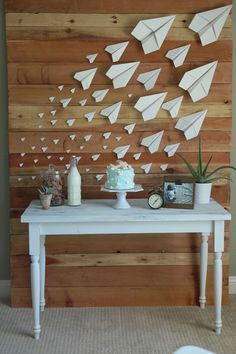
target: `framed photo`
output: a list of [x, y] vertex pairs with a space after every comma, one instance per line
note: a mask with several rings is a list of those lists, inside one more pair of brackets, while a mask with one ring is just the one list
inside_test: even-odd
[[163, 189], [164, 207], [169, 208], [173, 208], [194, 209], [194, 195], [195, 185], [194, 180], [190, 177], [174, 176], [164, 178]]

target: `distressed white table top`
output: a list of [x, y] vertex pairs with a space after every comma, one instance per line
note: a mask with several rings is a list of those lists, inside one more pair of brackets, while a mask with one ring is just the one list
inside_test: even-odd
[[39, 200], [32, 201], [21, 217], [21, 222], [26, 223], [53, 223], [58, 222], [62, 223], [79, 222], [87, 222], [91, 223], [104, 222], [123, 222], [148, 221], [152, 222], [165, 221], [195, 221], [218, 220], [230, 220], [232, 215], [219, 204], [213, 200], [208, 204], [197, 205], [192, 209], [179, 209], [163, 208], [156, 210], [151, 209], [147, 204], [147, 199], [129, 199], [129, 202], [132, 207], [129, 209], [114, 209], [112, 206], [116, 200], [100, 199], [95, 200], [82, 200], [82, 205], [77, 207], [71, 207], [66, 205], [54, 207], [52, 207], [47, 210], [42, 209]]

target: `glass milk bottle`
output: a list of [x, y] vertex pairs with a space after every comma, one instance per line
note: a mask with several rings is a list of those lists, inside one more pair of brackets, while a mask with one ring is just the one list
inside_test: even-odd
[[71, 159], [69, 172], [67, 178], [67, 187], [68, 201], [68, 205], [71, 206], [76, 206], [81, 205], [81, 177], [79, 172], [77, 168], [77, 160], [76, 156], [72, 156], [72, 159]]

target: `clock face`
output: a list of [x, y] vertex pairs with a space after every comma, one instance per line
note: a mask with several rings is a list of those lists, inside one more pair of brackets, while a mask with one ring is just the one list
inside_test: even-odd
[[150, 207], [154, 209], [158, 209], [158, 208], [162, 207], [163, 203], [163, 198], [160, 194], [156, 193], [151, 194], [148, 198], [148, 203]]

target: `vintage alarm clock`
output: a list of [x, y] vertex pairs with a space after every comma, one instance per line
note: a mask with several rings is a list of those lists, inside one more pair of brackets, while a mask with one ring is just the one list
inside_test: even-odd
[[150, 190], [148, 198], [148, 204], [150, 208], [154, 209], [158, 209], [162, 207], [164, 203], [163, 194], [161, 188], [157, 188], [159, 189], [157, 190], [154, 189]]

